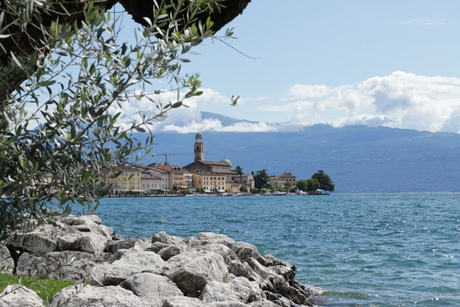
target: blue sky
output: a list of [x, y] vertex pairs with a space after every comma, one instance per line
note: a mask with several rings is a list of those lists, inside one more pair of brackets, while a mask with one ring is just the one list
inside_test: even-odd
[[[157, 131], [193, 132], [200, 131], [295, 131], [304, 126], [320, 123], [325, 123], [340, 126], [352, 124], [383, 125], [391, 127], [433, 131], [460, 132], [460, 2], [448, 0], [432, 1], [417, 0], [381, 1], [357, 0], [252, 0], [243, 14], [226, 27], [234, 29], [234, 35], [239, 39], [226, 41], [238, 51], [217, 40], [208, 40], [193, 50], [201, 55], [188, 55], [192, 62], [183, 65], [183, 71], [200, 73], [204, 92], [203, 96], [187, 101], [190, 108], [176, 110], [170, 113], [168, 119], [156, 127]], [[255, 124], [241, 124], [231, 127], [223, 127], [218, 121], [202, 120], [199, 111], [213, 112], [235, 118], [262, 122]], [[231, 95], [240, 96], [238, 108], [230, 106]], [[123, 109], [127, 114], [141, 105], [134, 104]]]

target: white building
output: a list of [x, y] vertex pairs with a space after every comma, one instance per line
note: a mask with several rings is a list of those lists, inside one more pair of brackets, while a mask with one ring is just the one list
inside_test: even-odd
[[145, 168], [142, 173], [141, 182], [142, 189], [147, 192], [154, 193], [160, 191], [166, 191], [170, 189], [169, 184], [169, 176], [170, 176], [169, 172], [161, 169]]

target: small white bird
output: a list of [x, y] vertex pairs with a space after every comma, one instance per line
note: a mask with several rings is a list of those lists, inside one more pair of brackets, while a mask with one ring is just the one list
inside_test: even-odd
[[236, 106], [237, 106], [237, 101], [239, 98], [239, 96], [235, 98], [234, 98], [233, 94], [231, 98], [231, 104], [229, 105]]

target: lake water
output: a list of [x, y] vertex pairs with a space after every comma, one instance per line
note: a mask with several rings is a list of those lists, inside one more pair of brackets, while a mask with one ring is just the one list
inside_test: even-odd
[[148, 237], [164, 229], [168, 234], [186, 237], [195, 236], [200, 232], [212, 232], [224, 234], [238, 241], [243, 241], [256, 245], [261, 254], [272, 254], [279, 259], [296, 264], [298, 271], [296, 278], [303, 283], [325, 289], [324, 295], [320, 300], [321, 306], [460, 306], [460, 193], [448, 194], [336, 194], [324, 196], [257, 196], [235, 197], [179, 197], [157, 198], [117, 198], [103, 199], [96, 213], [103, 219], [103, 223], [114, 228], [119, 235], [139, 238]]

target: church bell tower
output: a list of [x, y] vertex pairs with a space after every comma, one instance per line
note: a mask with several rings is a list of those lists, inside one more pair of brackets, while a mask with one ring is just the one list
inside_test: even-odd
[[201, 133], [197, 133], [195, 138], [194, 151], [194, 161], [204, 161], [204, 150], [203, 137]]

